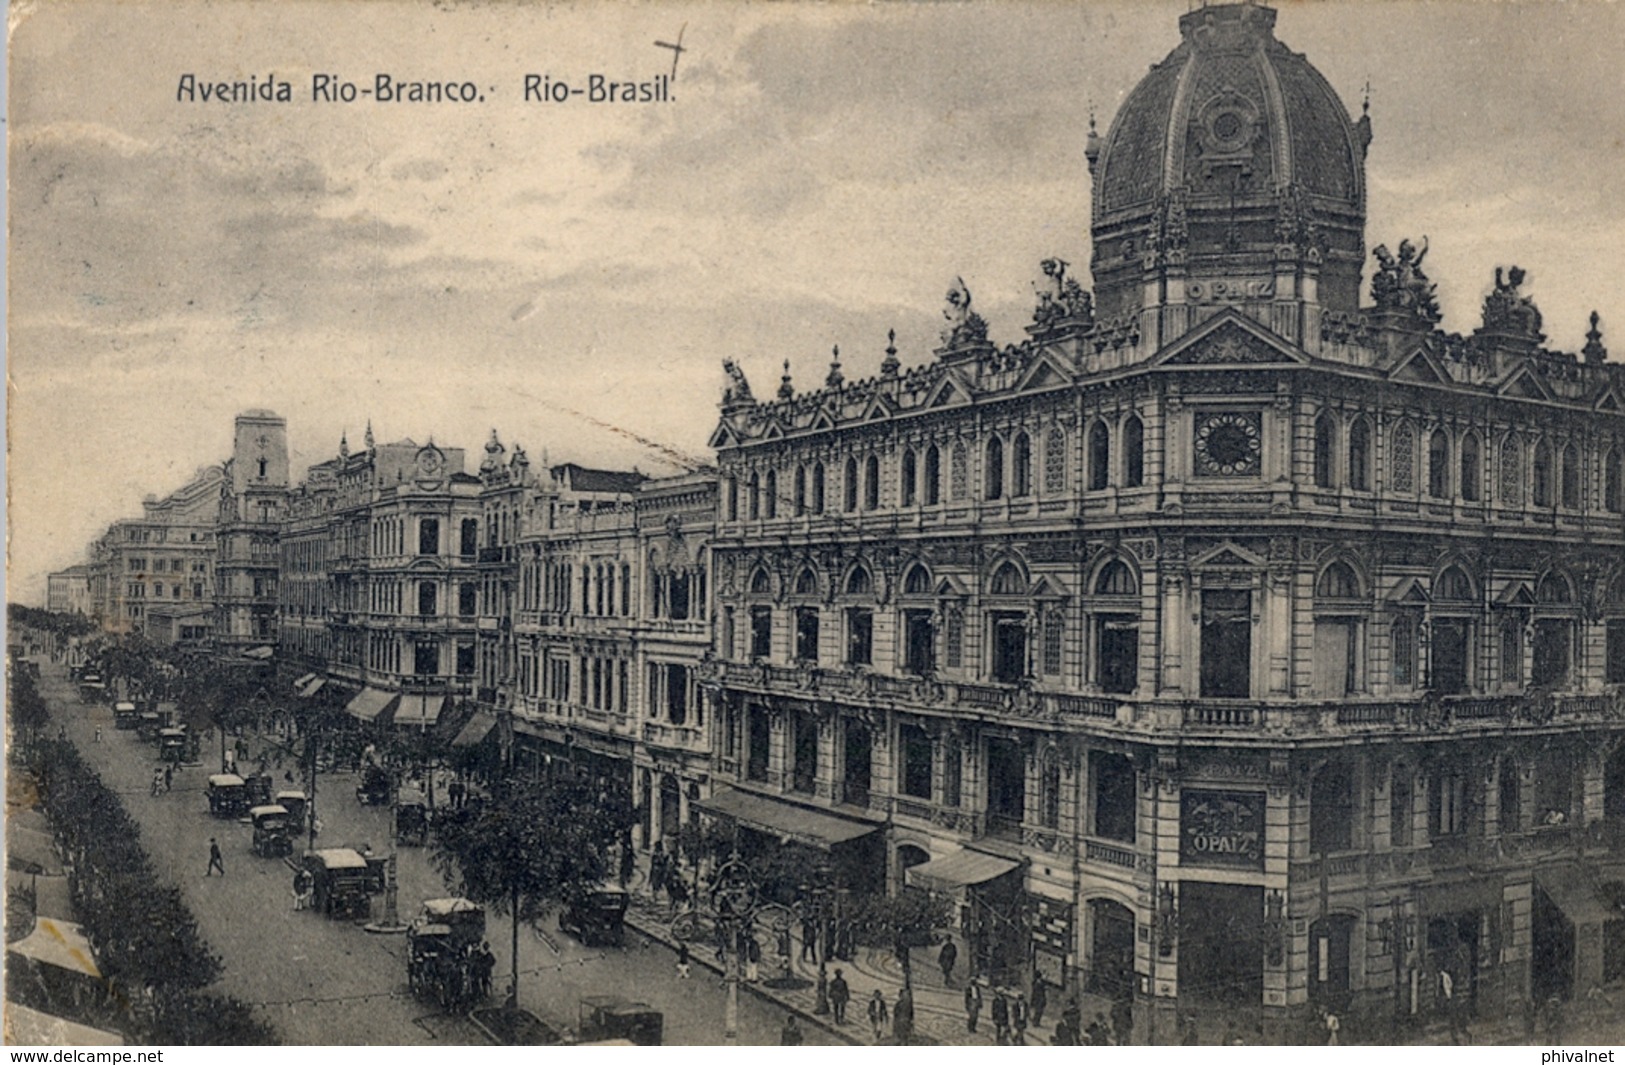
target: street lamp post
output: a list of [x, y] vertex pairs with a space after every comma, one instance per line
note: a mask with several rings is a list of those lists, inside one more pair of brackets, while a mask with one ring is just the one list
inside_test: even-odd
[[368, 923], [365, 927], [366, 931], [377, 934], [401, 934], [408, 929], [399, 919], [398, 908], [397, 862], [398, 858], [399, 770], [391, 768], [389, 772], [390, 794], [390, 808], [389, 851], [385, 869], [385, 906], [382, 920]]

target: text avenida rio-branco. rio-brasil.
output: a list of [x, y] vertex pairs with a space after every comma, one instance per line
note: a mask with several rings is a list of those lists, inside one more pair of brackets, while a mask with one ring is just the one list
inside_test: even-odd
[[[484, 103], [486, 96], [477, 83], [470, 80], [407, 80], [381, 73], [368, 80], [354, 80], [328, 73], [316, 73], [311, 76], [308, 101], [318, 103]], [[667, 103], [673, 100], [671, 75], [658, 75], [643, 81], [618, 81], [602, 74], [588, 74], [584, 80], [568, 80], [544, 74], [525, 74], [522, 97], [525, 103]], [[176, 92], [177, 103], [287, 103], [295, 101], [293, 83], [272, 73], [239, 80], [219, 80], [188, 73], [179, 75]]]

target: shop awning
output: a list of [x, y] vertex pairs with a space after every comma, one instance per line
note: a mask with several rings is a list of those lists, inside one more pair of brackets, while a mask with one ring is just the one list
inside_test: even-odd
[[497, 723], [495, 715], [485, 711], [476, 711], [452, 740], [451, 746], [455, 748], [476, 746], [485, 740]]
[[828, 847], [852, 841], [878, 830], [879, 824], [852, 820], [799, 806], [773, 798], [735, 789], [726, 789], [698, 803], [699, 808], [713, 815], [733, 819], [748, 827], [796, 840], [817, 847]]
[[946, 856], [909, 867], [906, 871], [906, 882], [911, 886], [946, 892], [956, 892], [966, 887], [984, 884], [1019, 868], [1019, 863], [1005, 858], [967, 849], [961, 849]]
[[363, 721], [374, 721], [398, 698], [397, 694], [370, 687], [362, 689], [345, 708], [349, 714]]
[[1625, 917], [1598, 898], [1591, 882], [1573, 867], [1535, 870], [1535, 878], [1538, 885], [1576, 927], [1577, 931], [1582, 927], [1599, 926], [1608, 921]]
[[566, 734], [560, 729], [542, 726], [531, 722], [515, 718], [513, 725], [514, 734], [527, 736], [562, 747], [568, 746], [568, 741]]
[[315, 673], [307, 673], [294, 681], [293, 686], [296, 690], [302, 689], [317, 678]]
[[274, 654], [274, 648], [262, 645], [243, 652], [243, 657], [251, 659], [262, 660], [270, 659]]
[[90, 1027], [8, 1001], [5, 1005], [4, 1040], [7, 1045], [34, 1046], [122, 1046], [125, 1042], [120, 1034]]
[[442, 711], [446, 698], [441, 695], [424, 695], [408, 694], [400, 697], [400, 703], [393, 716], [393, 721], [396, 726], [426, 727], [435, 723]]
[[301, 688], [297, 693], [298, 697], [303, 698], [310, 698], [314, 696], [323, 689], [326, 683], [326, 679], [319, 677], [315, 677]]
[[46, 832], [14, 824], [9, 826], [6, 833], [6, 848], [9, 867], [20, 871], [59, 876], [63, 871], [63, 865], [55, 850], [51, 836]]
[[95, 962], [90, 945], [79, 925], [68, 921], [50, 918], [38, 918], [33, 932], [22, 940], [7, 945], [7, 951], [38, 962], [99, 979], [101, 974]]

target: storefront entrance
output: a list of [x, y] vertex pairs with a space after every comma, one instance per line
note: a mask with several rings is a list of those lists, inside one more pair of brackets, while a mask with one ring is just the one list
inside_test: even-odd
[[1554, 997], [1567, 1001], [1572, 995], [1575, 945], [1575, 928], [1547, 892], [1538, 885], [1534, 888], [1532, 916], [1531, 994], [1535, 1002], [1543, 1003]]
[[1442, 970], [1451, 974], [1453, 996], [1468, 1015], [1476, 1014], [1480, 946], [1479, 933], [1481, 914], [1477, 910], [1431, 917], [1427, 924], [1427, 947], [1428, 967], [1433, 977], [1425, 991], [1433, 996], [1433, 1012], [1441, 1012], [1445, 1008], [1440, 981], [1437, 975]]
[[1179, 997], [1200, 1004], [1218, 1004], [1241, 1007], [1258, 1007], [1263, 999], [1262, 946], [1263, 899], [1261, 887], [1184, 880], [1179, 889]]
[[1091, 927], [1089, 967], [1086, 978], [1086, 988], [1089, 992], [1117, 999], [1131, 997], [1134, 990], [1134, 945], [1135, 923], [1133, 912], [1127, 907], [1113, 900], [1097, 898], [1089, 901], [1088, 908]]

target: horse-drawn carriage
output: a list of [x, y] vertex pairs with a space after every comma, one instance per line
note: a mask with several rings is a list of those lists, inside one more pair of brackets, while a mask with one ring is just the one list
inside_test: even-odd
[[482, 907], [466, 899], [445, 898], [426, 901], [419, 916], [408, 928], [408, 984], [419, 999], [435, 1002], [444, 1009], [462, 1009], [479, 1000], [489, 988], [494, 959], [484, 944], [485, 914]]

